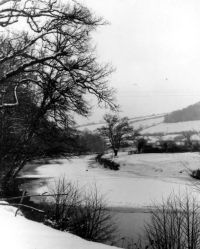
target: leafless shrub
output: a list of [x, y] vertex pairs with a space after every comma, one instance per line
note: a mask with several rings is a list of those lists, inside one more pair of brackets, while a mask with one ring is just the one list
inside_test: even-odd
[[48, 197], [43, 200], [43, 204], [45, 211], [46, 209], [48, 219], [45, 222], [50, 225], [60, 230], [66, 230], [66, 223], [69, 222], [70, 217], [74, 211], [81, 202], [79, 190], [78, 190], [77, 186], [76, 186], [70, 182], [66, 181], [67, 180], [63, 177], [62, 177], [55, 181], [53, 186], [49, 186], [49, 190]]
[[54, 187], [50, 189], [51, 198], [45, 201], [44, 207], [45, 207], [47, 214], [46, 224], [63, 231], [68, 231], [79, 236], [88, 240], [99, 242], [103, 242], [110, 241], [114, 239], [114, 234], [116, 231], [116, 227], [112, 219], [112, 217], [109, 211], [106, 207], [103, 197], [98, 195], [98, 192], [96, 187], [89, 193], [84, 193], [78, 189], [78, 187], [70, 182], [69, 182], [64, 178], [60, 178], [56, 183]]
[[106, 207], [105, 202], [102, 196], [99, 196], [96, 186], [93, 191], [84, 195], [81, 207], [80, 205], [74, 214], [72, 221], [71, 229], [74, 233], [88, 240], [100, 242], [113, 241], [115, 236], [114, 235], [116, 232], [116, 227], [112, 219], [110, 212]]
[[150, 248], [155, 249], [195, 249], [200, 248], [200, 212], [199, 206], [196, 200], [192, 197], [187, 194], [183, 198], [174, 195], [170, 197], [160, 205], [155, 206], [154, 210], [152, 212], [152, 219], [150, 224], [147, 224], [145, 229]]

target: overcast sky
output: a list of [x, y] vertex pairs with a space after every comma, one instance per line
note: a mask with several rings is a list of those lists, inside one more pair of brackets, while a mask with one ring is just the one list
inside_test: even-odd
[[[97, 14], [104, 17], [111, 24], [103, 27], [100, 27], [94, 35], [99, 60], [103, 62], [111, 62], [116, 69], [110, 80], [112, 86], [117, 89], [117, 99], [122, 111], [121, 115], [130, 117], [156, 113], [163, 113], [182, 108], [193, 103], [200, 101], [200, 0], [82, 0], [82, 2]], [[101, 120], [102, 114], [106, 112], [102, 110], [94, 113], [89, 120], [96, 121]]]

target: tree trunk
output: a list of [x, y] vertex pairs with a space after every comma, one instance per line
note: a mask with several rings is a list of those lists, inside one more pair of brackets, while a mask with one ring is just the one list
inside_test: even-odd
[[118, 149], [114, 149], [114, 156], [116, 157], [118, 154]]

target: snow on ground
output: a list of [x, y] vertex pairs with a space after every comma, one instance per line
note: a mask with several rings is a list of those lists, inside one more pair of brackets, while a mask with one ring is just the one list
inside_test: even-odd
[[[189, 170], [200, 168], [200, 153], [194, 153], [154, 154], [141, 154], [127, 155], [127, 152], [122, 152], [115, 160], [119, 162], [121, 166], [119, 171], [114, 171], [100, 167], [93, 159], [94, 156], [76, 157], [68, 160], [66, 159], [60, 159], [54, 164], [43, 165], [39, 167], [38, 166], [34, 172], [26, 172], [25, 177], [51, 177], [49, 182], [53, 182], [61, 176], [65, 175], [65, 177], [71, 181], [76, 183], [81, 187], [87, 187], [91, 190], [96, 185], [101, 194], [105, 195], [108, 205], [112, 207], [135, 208], [148, 206], [157, 201], [161, 201], [172, 193], [182, 194], [186, 192], [195, 192], [194, 187], [194, 180], [189, 175]], [[42, 193], [48, 190], [46, 185], [40, 186], [36, 185], [33, 193]]]
[[148, 128], [143, 130], [141, 133], [142, 134], [149, 134], [162, 133], [166, 134], [171, 133], [178, 133], [188, 131], [194, 131], [199, 132], [200, 130], [200, 120], [195, 120], [197, 121], [189, 121], [173, 123], [162, 123]]
[[0, 223], [1, 221], [0, 232], [1, 236], [0, 247], [3, 249], [102, 249], [115, 248], [117, 247], [112, 247], [98, 243], [90, 242], [82, 239], [74, 235], [56, 230], [42, 224], [28, 220], [22, 216], [18, 215], [15, 217], [16, 208], [8, 206], [0, 206]]

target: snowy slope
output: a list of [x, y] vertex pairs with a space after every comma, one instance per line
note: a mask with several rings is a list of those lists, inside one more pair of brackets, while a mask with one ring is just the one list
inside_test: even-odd
[[200, 132], [200, 120], [196, 120], [197, 121], [176, 122], [178, 123], [162, 123], [152, 127], [145, 129], [140, 133], [145, 134], [150, 134], [152, 135], [156, 133], [162, 133], [166, 134], [173, 133], [178, 133], [188, 131], [193, 131]]
[[[131, 125], [136, 129], [141, 128], [145, 128], [150, 127], [154, 125], [162, 123], [164, 119], [164, 114], [161, 114], [157, 115], [150, 115], [141, 117], [131, 118], [129, 120]], [[102, 122], [100, 123], [91, 124], [87, 124], [77, 127], [77, 128], [82, 131], [85, 130], [94, 131], [106, 124]]]
[[74, 235], [56, 230], [39, 223], [28, 220], [22, 216], [18, 215], [16, 217], [14, 216], [16, 209], [12, 207], [0, 205], [0, 232], [1, 236], [0, 243], [0, 248], [3, 249], [104, 249], [115, 248], [117, 247], [112, 247], [98, 243], [90, 242], [82, 239]]
[[141, 120], [135, 121], [130, 121], [130, 123], [134, 128], [135, 129], [141, 128], [143, 129], [157, 125], [163, 122], [164, 118], [163, 116], [161, 117], [153, 118]]
[[[147, 135], [152, 135], [160, 133], [166, 134], [179, 133], [183, 132], [190, 131], [200, 132], [200, 120], [171, 123], [164, 123], [164, 114], [159, 115], [139, 117], [140, 118], [130, 118], [129, 120], [134, 129], [142, 128], [141, 134]], [[84, 125], [80, 127], [77, 128], [80, 130], [85, 130], [94, 131], [103, 126], [105, 124], [101, 123], [95, 123], [97, 124]]]

